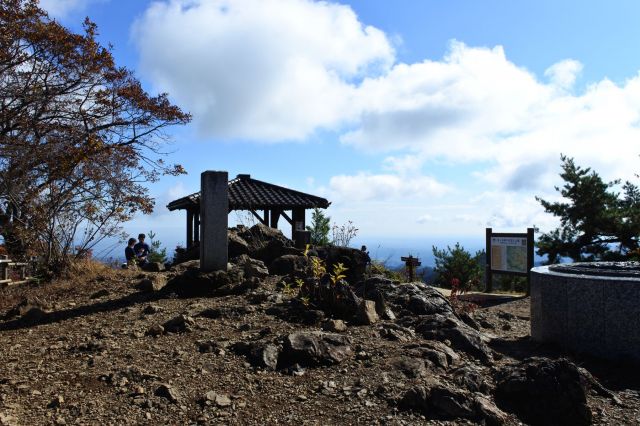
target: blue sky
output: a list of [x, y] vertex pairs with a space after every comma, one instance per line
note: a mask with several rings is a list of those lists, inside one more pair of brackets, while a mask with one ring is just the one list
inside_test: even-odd
[[534, 196], [553, 198], [562, 153], [575, 157], [579, 164], [592, 166], [606, 178], [634, 178], [640, 152], [640, 56], [638, 52], [640, 3], [633, 1], [457, 1], [363, 0], [347, 2], [316, 2], [309, 0], [192, 0], [186, 1], [48, 0], [41, 3], [56, 19], [76, 30], [86, 15], [98, 24], [102, 42], [113, 44], [116, 62], [134, 70], [149, 92], [168, 91], [172, 100], [195, 116], [192, 125], [173, 130], [172, 160], [184, 165], [189, 175], [165, 179], [150, 188], [159, 203], [153, 216], [137, 218], [125, 228], [132, 234], [153, 229], [169, 247], [183, 242], [184, 217], [165, 210], [166, 202], [197, 190], [200, 172], [209, 169], [251, 174], [256, 178], [324, 196], [334, 203], [327, 212], [338, 225], [351, 220], [360, 228], [359, 242], [375, 247], [425, 253], [430, 245], [454, 244], [458, 239], [474, 250], [482, 245], [486, 225], [501, 231], [519, 231], [535, 224], [545, 231], [557, 225], [553, 218], [543, 213]]

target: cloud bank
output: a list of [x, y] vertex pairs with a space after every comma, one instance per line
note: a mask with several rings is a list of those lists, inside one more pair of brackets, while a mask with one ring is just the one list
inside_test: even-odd
[[[308, 139], [319, 130], [335, 131], [342, 143], [388, 156], [381, 166], [383, 172], [333, 176], [327, 187], [336, 198], [364, 202], [375, 199], [410, 199], [416, 192], [440, 197], [450, 192], [452, 186], [422, 172], [433, 160], [453, 164], [482, 164], [470, 179], [484, 182], [497, 191], [530, 197], [532, 193], [547, 192], [557, 180], [560, 153], [575, 157], [578, 164], [591, 166], [607, 179], [630, 178], [639, 171], [640, 137], [640, 73], [619, 84], [605, 79], [575, 88], [584, 65], [570, 58], [551, 65], [541, 77], [511, 61], [502, 47], [472, 47], [453, 40], [445, 57], [404, 64], [398, 60], [390, 35], [361, 21], [349, 6], [308, 0], [173, 0], [153, 3], [135, 24], [132, 33], [140, 55], [140, 71], [161, 90], [170, 92], [177, 102], [193, 113], [195, 122], [204, 138], [274, 142]], [[504, 215], [492, 212], [494, 205], [486, 204], [488, 222], [507, 223]], [[526, 205], [525, 221], [536, 220], [535, 207]], [[523, 202], [511, 198], [501, 211], [508, 212]], [[412, 221], [431, 222], [423, 213]]]

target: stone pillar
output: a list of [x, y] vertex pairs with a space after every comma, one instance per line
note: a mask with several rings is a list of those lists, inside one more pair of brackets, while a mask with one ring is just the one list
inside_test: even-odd
[[200, 219], [201, 229], [200, 254], [200, 265], [201, 271], [206, 272], [217, 270], [222, 270], [226, 271], [228, 259], [228, 238], [227, 234], [228, 224], [228, 173], [224, 171], [205, 171], [201, 175]]

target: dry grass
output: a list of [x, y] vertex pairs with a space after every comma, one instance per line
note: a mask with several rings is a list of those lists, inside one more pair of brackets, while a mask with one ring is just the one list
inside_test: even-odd
[[89, 259], [74, 262], [65, 276], [48, 282], [36, 281], [7, 287], [0, 289], [0, 312], [9, 310], [24, 299], [36, 299], [45, 304], [53, 304], [58, 301], [70, 299], [96, 291], [100, 289], [129, 284], [140, 272], [120, 269], [95, 260]]

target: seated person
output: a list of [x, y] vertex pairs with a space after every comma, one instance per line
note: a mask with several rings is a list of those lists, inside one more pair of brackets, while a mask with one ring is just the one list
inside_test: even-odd
[[133, 248], [135, 252], [137, 259], [139, 265], [145, 265], [147, 262], [147, 256], [149, 255], [150, 249], [148, 245], [144, 242], [146, 237], [142, 232], [138, 237], [138, 242]]
[[136, 242], [136, 238], [130, 238], [128, 241], [127, 247], [125, 249], [125, 255], [126, 261], [128, 266], [133, 265], [136, 263], [137, 256], [134, 247]]

